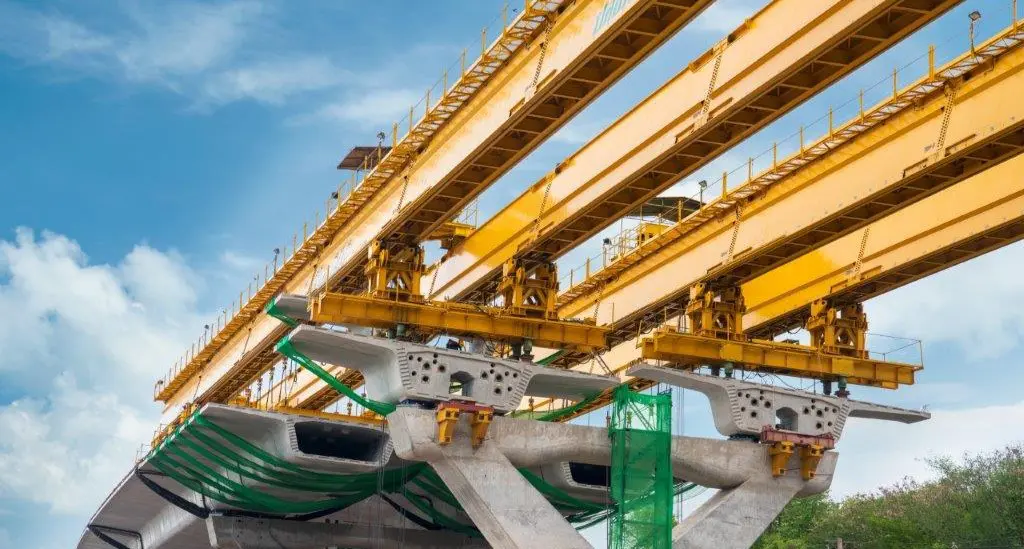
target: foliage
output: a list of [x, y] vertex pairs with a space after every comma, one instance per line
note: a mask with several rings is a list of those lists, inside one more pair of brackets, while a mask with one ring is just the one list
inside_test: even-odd
[[908, 479], [872, 493], [860, 494], [835, 502], [822, 495], [792, 501], [753, 547], [760, 549], [800, 549], [834, 547], [837, 539], [842, 538], [847, 549], [919, 549], [1024, 548], [1024, 445], [1016, 445], [992, 453], [965, 457], [959, 461], [948, 458], [932, 459], [927, 462], [937, 474], [936, 480], [920, 483]]

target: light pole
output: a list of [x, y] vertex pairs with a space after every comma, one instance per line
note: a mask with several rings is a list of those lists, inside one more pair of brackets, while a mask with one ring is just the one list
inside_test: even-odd
[[970, 28], [969, 32], [970, 38], [970, 44], [972, 55], [976, 56], [975, 43], [975, 27], [976, 23], [980, 20], [982, 16], [980, 11], [976, 10], [969, 13], [970, 24]]

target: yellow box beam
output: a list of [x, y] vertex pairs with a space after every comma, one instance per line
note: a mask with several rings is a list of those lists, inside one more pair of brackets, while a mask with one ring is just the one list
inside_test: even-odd
[[[277, 293], [304, 294], [330, 276], [333, 287], [358, 284], [359, 274], [371, 239], [416, 232], [421, 241], [439, 224], [452, 218], [469, 201], [597, 96], [708, 6], [712, 0], [636, 0], [612, 14], [603, 0], [577, 0], [561, 11], [561, 2], [529, 2], [530, 6], [553, 6], [559, 13], [542, 49], [513, 34], [511, 43], [495, 42], [494, 49], [511, 53], [474, 95], [418, 152], [403, 177], [394, 177], [356, 192], [361, 201], [344, 201], [260, 291], [244, 306], [245, 314], [236, 316], [223, 331], [201, 346], [181, 369], [176, 369], [156, 388], [157, 399], [165, 402], [165, 415], [171, 417], [187, 402], [225, 402], [279, 360], [272, 346], [287, 330], [260, 311]], [[537, 86], [533, 85], [542, 50], [545, 56]], [[511, 27], [535, 11], [520, 15]]]
[[871, 224], [865, 240], [863, 230], [848, 235], [745, 283], [741, 288], [748, 304], [743, 326], [748, 334], [765, 337], [802, 325], [812, 301], [825, 298], [836, 304], [861, 302], [1005, 245], [1024, 237], [1024, 163], [1024, 156], [1017, 156], [922, 201]]
[[[1017, 100], [1024, 86], [1024, 48], [1015, 46], [992, 64], [982, 64], [960, 88], [947, 132], [946, 148], [938, 159], [931, 150], [940, 132], [947, 98], [939, 91], [913, 108], [908, 108], [826, 156], [760, 191], [756, 200], [746, 201], [738, 230], [731, 215], [710, 219], [680, 235], [668, 230], [671, 239], [655, 239], [651, 253], [607, 282], [600, 290], [579, 294], [559, 307], [559, 317], [592, 316], [594, 300], [602, 299], [597, 323], [612, 326], [620, 338], [637, 333], [641, 321], [672, 316], [686, 300], [690, 285], [704, 280], [736, 285], [838, 238], [1020, 153], [1024, 148], [1024, 102]], [[736, 249], [732, 261], [722, 262], [729, 249]]]
[[440, 264], [432, 298], [484, 301], [493, 292], [503, 263], [515, 255], [556, 258], [651, 197], [681, 180], [732, 146], [959, 2], [935, 0], [871, 0], [854, 2], [843, 0], [778, 0], [765, 7], [718, 48], [701, 57], [566, 160], [554, 172], [537, 183], [482, 226]]
[[641, 340], [641, 355], [644, 359], [659, 360], [690, 366], [734, 364], [748, 370], [810, 378], [820, 378], [833, 379], [838, 376], [845, 376], [849, 383], [895, 389], [900, 385], [914, 384], [914, 373], [923, 367], [916, 365], [824, 354], [808, 346], [759, 340], [740, 342], [703, 337], [662, 328]]
[[476, 336], [491, 340], [530, 340], [535, 346], [588, 352], [605, 347], [605, 328], [580, 322], [551, 321], [503, 314], [501, 310], [454, 303], [436, 302], [423, 304], [393, 301], [349, 294], [327, 293], [312, 302], [311, 321], [320, 324], [353, 324], [382, 328], [392, 328], [399, 324], [414, 326], [426, 331], [455, 335]]

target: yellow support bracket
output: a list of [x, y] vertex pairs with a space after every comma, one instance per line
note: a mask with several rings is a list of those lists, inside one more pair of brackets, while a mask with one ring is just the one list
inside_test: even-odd
[[486, 437], [487, 432], [492, 421], [494, 414], [493, 410], [479, 410], [474, 413], [471, 423], [472, 437], [472, 447], [477, 448], [482, 444]]
[[311, 301], [311, 321], [320, 324], [351, 324], [384, 329], [394, 328], [400, 325], [417, 328], [422, 331], [458, 336], [480, 337], [485, 339], [514, 342], [528, 342], [535, 347], [572, 350], [589, 353], [605, 347], [608, 329], [588, 322], [550, 320], [513, 315], [500, 308], [450, 302], [430, 302], [420, 303], [396, 301], [369, 296], [338, 293], [325, 293]]
[[773, 444], [769, 449], [769, 454], [771, 462], [771, 470], [773, 477], [779, 477], [785, 475], [787, 462], [794, 453], [795, 443], [788, 441], [781, 441]]
[[901, 385], [910, 385], [914, 383], [915, 372], [923, 368], [918, 365], [828, 354], [810, 346], [762, 340], [732, 341], [695, 335], [678, 331], [672, 328], [663, 327], [641, 340], [641, 357], [650, 360], [660, 360], [685, 366], [698, 367], [702, 365], [719, 366], [731, 366], [764, 372], [808, 378], [827, 379], [845, 377], [849, 383], [894, 389]]
[[460, 409], [451, 407], [438, 407], [436, 415], [436, 419], [438, 427], [438, 444], [443, 446], [450, 444], [460, 415]]
[[799, 452], [801, 463], [801, 475], [804, 480], [811, 480], [815, 478], [817, 466], [825, 452], [824, 446], [817, 444], [809, 444], [811, 445], [801, 446]]

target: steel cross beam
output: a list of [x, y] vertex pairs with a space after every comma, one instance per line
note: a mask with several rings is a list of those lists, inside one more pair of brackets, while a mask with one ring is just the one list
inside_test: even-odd
[[[385, 238], [422, 240], [442, 223], [455, 216], [464, 205], [703, 10], [713, 0], [636, 0], [616, 11], [600, 0], [557, 1], [534, 1], [492, 45], [498, 60], [477, 83], [471, 98], [451, 112], [443, 125], [434, 126], [429, 140], [413, 151], [406, 168], [383, 180], [370, 173], [366, 180], [375, 184], [359, 187], [345, 200], [339, 201], [335, 210], [253, 296], [223, 328], [204, 341], [156, 385], [155, 398], [166, 402], [165, 414], [172, 414], [188, 401], [223, 402], [247, 386], [280, 359], [272, 347], [288, 331], [278, 322], [260, 312], [279, 293], [308, 293], [313, 287], [350, 288], [359, 285], [359, 279], [348, 275], [360, 272], [371, 240]], [[538, 9], [548, 10], [545, 25], [537, 22]]]
[[521, 343], [525, 340], [538, 347], [573, 350], [588, 353], [605, 347], [607, 329], [590, 323], [552, 320], [506, 314], [502, 309], [447, 302], [414, 303], [339, 293], [326, 293], [312, 300], [310, 320], [317, 324], [349, 324], [388, 329], [401, 325], [418, 328], [424, 332], [477, 337], [489, 340]]
[[702, 56], [561, 164], [467, 238], [439, 264], [432, 298], [484, 302], [494, 297], [502, 265], [512, 257], [550, 261], [557, 258], [641, 204], [713, 160], [718, 155], [958, 3], [954, 1], [928, 0], [899, 1], [895, 0], [824, 1], [782, 0], [772, 2], [714, 49]]

